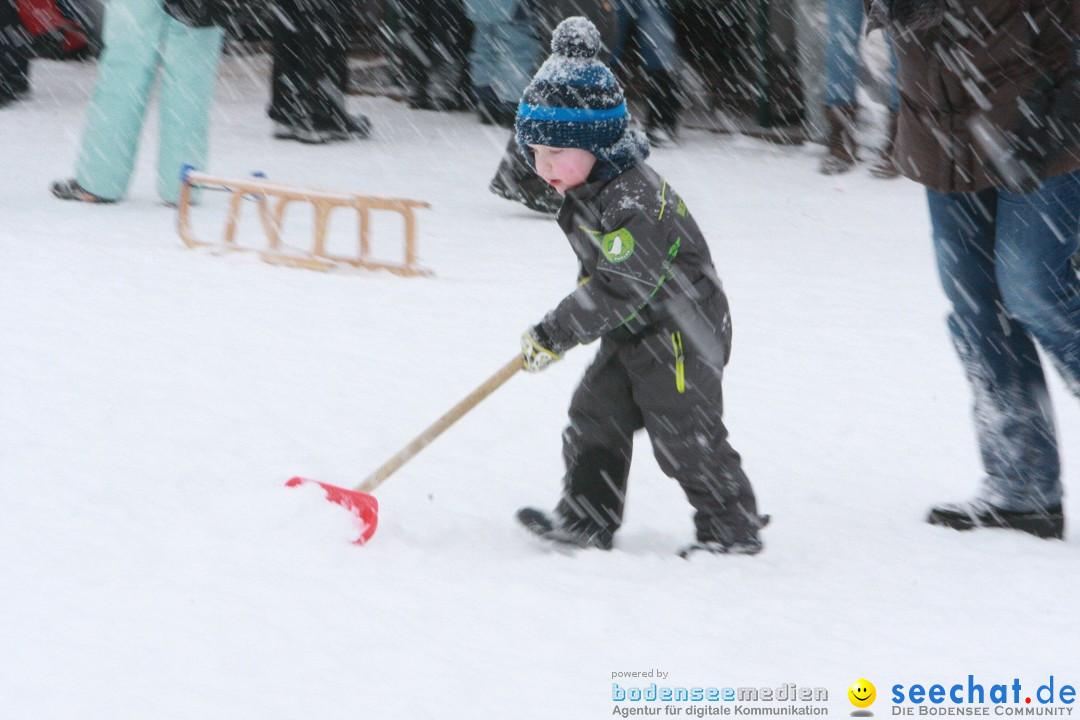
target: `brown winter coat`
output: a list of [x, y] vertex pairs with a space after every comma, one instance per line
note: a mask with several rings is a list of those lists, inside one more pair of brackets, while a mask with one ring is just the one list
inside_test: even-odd
[[[939, 26], [905, 33], [890, 30], [898, 61], [900, 111], [894, 158], [900, 173], [939, 192], [973, 192], [1001, 184], [981, 155], [968, 124], [972, 118], [981, 115], [1006, 136], [1018, 126], [1023, 98], [1031, 96], [1045, 73], [1060, 84], [1068, 61], [1071, 37], [1080, 36], [1080, 0], [944, 0], [945, 18]], [[1048, 177], [1080, 169], [1080, 147], [1073, 145], [1050, 161], [1044, 176]], [[869, 11], [871, 0], [863, 0]]]

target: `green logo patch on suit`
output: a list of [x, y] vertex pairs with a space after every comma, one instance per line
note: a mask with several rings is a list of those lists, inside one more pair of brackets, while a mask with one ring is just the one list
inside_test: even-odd
[[628, 259], [634, 253], [635, 242], [631, 233], [625, 228], [621, 228], [615, 231], [603, 235], [601, 239], [601, 247], [604, 257], [612, 263], [619, 263]]

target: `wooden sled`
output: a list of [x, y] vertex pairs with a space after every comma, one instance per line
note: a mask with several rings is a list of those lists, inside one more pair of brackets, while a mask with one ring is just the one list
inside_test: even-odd
[[[324, 271], [337, 267], [346, 266], [388, 271], [403, 276], [428, 276], [431, 272], [416, 265], [416, 224], [415, 209], [431, 207], [428, 203], [414, 200], [356, 195], [290, 187], [269, 182], [262, 178], [239, 179], [224, 178], [188, 170], [184, 174], [178, 213], [178, 231], [185, 245], [190, 248], [207, 247], [237, 251], [256, 252], [266, 262], [301, 268]], [[191, 226], [192, 190], [196, 187], [232, 192], [228, 207], [228, 214], [221, 243], [204, 242], [195, 238]], [[399, 213], [404, 219], [404, 258], [400, 264], [370, 260], [371, 211], [387, 211]], [[355, 209], [359, 215], [358, 255], [354, 256], [333, 255], [326, 251], [326, 238], [331, 211], [342, 207]], [[281, 231], [286, 209], [296, 203], [308, 204], [314, 207], [314, 235], [311, 251], [304, 251], [285, 245], [282, 240]], [[248, 198], [254, 199], [261, 224], [268, 241], [268, 247], [264, 250], [240, 246], [236, 241], [236, 232], [242, 207]]]

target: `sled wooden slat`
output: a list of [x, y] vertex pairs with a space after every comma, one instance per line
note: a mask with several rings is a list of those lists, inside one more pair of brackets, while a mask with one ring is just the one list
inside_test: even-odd
[[[178, 231], [185, 245], [190, 248], [206, 247], [257, 253], [265, 261], [274, 264], [324, 271], [343, 266], [388, 271], [401, 276], [428, 276], [431, 272], [417, 265], [417, 230], [416, 209], [431, 207], [428, 203], [409, 199], [376, 197], [291, 187], [256, 178], [246, 179], [224, 178], [191, 171], [185, 174], [178, 211]], [[205, 242], [194, 237], [190, 216], [193, 190], [196, 186], [231, 191], [221, 243]], [[371, 212], [390, 212], [402, 215], [404, 226], [403, 262], [376, 261], [371, 258]], [[357, 256], [347, 256], [328, 253], [326, 245], [331, 213], [342, 208], [352, 209], [358, 213]], [[310, 252], [287, 247], [283, 241], [281, 231], [287, 209], [294, 204], [311, 205], [314, 210], [314, 227]], [[255, 200], [260, 224], [267, 239], [267, 249], [241, 247], [236, 240], [236, 233], [244, 203], [249, 199]]]

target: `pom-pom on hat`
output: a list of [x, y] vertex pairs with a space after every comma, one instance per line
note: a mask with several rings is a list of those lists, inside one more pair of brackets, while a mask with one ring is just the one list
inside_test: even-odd
[[602, 159], [611, 159], [614, 150], [628, 135], [629, 116], [622, 87], [608, 67], [597, 58], [601, 49], [600, 35], [593, 23], [584, 17], [571, 17], [562, 21], [554, 31], [551, 44], [552, 54], [539, 69], [523, 94], [515, 123], [519, 145], [530, 162], [533, 154], [528, 151], [527, 145], [582, 148]]

